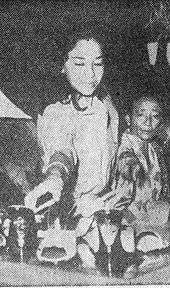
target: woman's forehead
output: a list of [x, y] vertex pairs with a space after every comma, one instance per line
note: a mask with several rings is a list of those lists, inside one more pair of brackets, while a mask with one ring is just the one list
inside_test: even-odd
[[84, 59], [88, 58], [93, 59], [100, 58], [102, 56], [102, 52], [99, 43], [98, 43], [93, 39], [88, 39], [90, 40], [81, 39], [83, 40], [79, 40], [74, 48], [68, 53], [69, 57], [74, 58]]

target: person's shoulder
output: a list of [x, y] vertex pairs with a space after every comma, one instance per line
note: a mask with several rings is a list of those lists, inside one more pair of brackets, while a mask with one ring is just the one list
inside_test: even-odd
[[63, 106], [62, 103], [58, 102], [54, 103], [56, 104], [51, 104], [46, 107], [43, 113], [43, 116], [50, 115], [54, 114], [59, 113], [63, 110]]
[[118, 118], [118, 113], [117, 108], [114, 102], [113, 102], [111, 97], [109, 93], [108, 92], [106, 96], [103, 100], [103, 102], [107, 109], [110, 113], [110, 115], [114, 118]]
[[37, 125], [39, 130], [44, 129], [44, 127], [46, 127], [45, 129], [50, 131], [51, 129], [53, 130], [55, 126], [55, 129], [65, 129], [66, 127], [70, 127], [70, 122], [74, 122], [69, 120], [71, 120], [70, 113], [69, 104], [65, 105], [60, 102], [56, 102], [55, 104], [51, 104], [46, 107], [44, 111], [42, 117], [40, 114], [38, 118]]
[[62, 103], [58, 101], [58, 102], [54, 103], [56, 104], [51, 104], [46, 107], [43, 114], [43, 117], [56, 118], [67, 117], [71, 112], [71, 108], [69, 103], [67, 104]]

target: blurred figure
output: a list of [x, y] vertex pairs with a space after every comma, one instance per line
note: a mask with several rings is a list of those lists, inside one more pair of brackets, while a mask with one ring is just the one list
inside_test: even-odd
[[31, 120], [6, 118], [1, 118], [0, 123], [0, 134], [1, 138], [0, 145], [0, 200], [3, 205], [7, 207], [7, 206], [17, 204], [24, 204], [24, 198], [27, 193], [36, 185], [39, 180], [41, 173], [41, 150], [37, 139], [36, 132], [36, 127]]

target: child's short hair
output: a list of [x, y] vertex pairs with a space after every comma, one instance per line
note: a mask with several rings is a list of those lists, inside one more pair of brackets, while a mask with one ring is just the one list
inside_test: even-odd
[[168, 118], [168, 107], [167, 102], [165, 98], [166, 98], [166, 96], [159, 93], [154, 93], [152, 94], [149, 90], [148, 92], [144, 92], [137, 94], [139, 95], [134, 95], [136, 96], [135, 98], [131, 98], [128, 102], [125, 108], [125, 113], [129, 115], [131, 119], [135, 106], [138, 104], [146, 100], [147, 101], [152, 101], [158, 104], [163, 122], [167, 122]]

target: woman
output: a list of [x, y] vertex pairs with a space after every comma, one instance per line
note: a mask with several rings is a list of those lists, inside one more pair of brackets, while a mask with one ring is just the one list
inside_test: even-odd
[[[36, 187], [25, 199], [26, 206], [32, 209], [36, 212], [42, 208], [58, 201], [57, 209], [60, 221], [59, 225], [58, 217], [55, 222], [54, 227], [49, 229], [40, 247], [38, 255], [39, 259], [45, 260], [42, 251], [45, 246], [60, 246], [65, 245], [67, 252], [66, 260], [75, 255], [75, 243], [77, 238], [83, 238], [78, 246], [78, 251], [85, 266], [95, 267], [95, 260], [89, 249], [89, 245], [95, 253], [99, 249], [98, 233], [98, 229], [94, 221], [94, 212], [105, 209], [105, 202], [111, 193], [110, 185], [111, 181], [111, 173], [115, 159], [115, 155], [117, 148], [118, 114], [103, 83], [104, 76], [105, 56], [106, 52], [105, 47], [106, 39], [103, 35], [102, 27], [97, 23], [86, 24], [72, 26], [72, 31], [65, 36], [65, 42], [59, 41], [63, 44], [62, 49], [64, 62], [61, 71], [66, 83], [64, 87], [68, 89], [68, 93], [64, 92], [61, 96], [61, 100], [48, 106], [45, 110], [43, 116], [38, 118], [38, 131], [39, 139], [44, 151], [43, 159], [44, 163], [43, 172], [46, 178], [43, 183]], [[37, 199], [47, 192], [51, 192], [53, 199], [36, 209]], [[61, 233], [60, 225], [67, 230], [62, 229]], [[55, 239], [60, 234], [60, 239]]]

